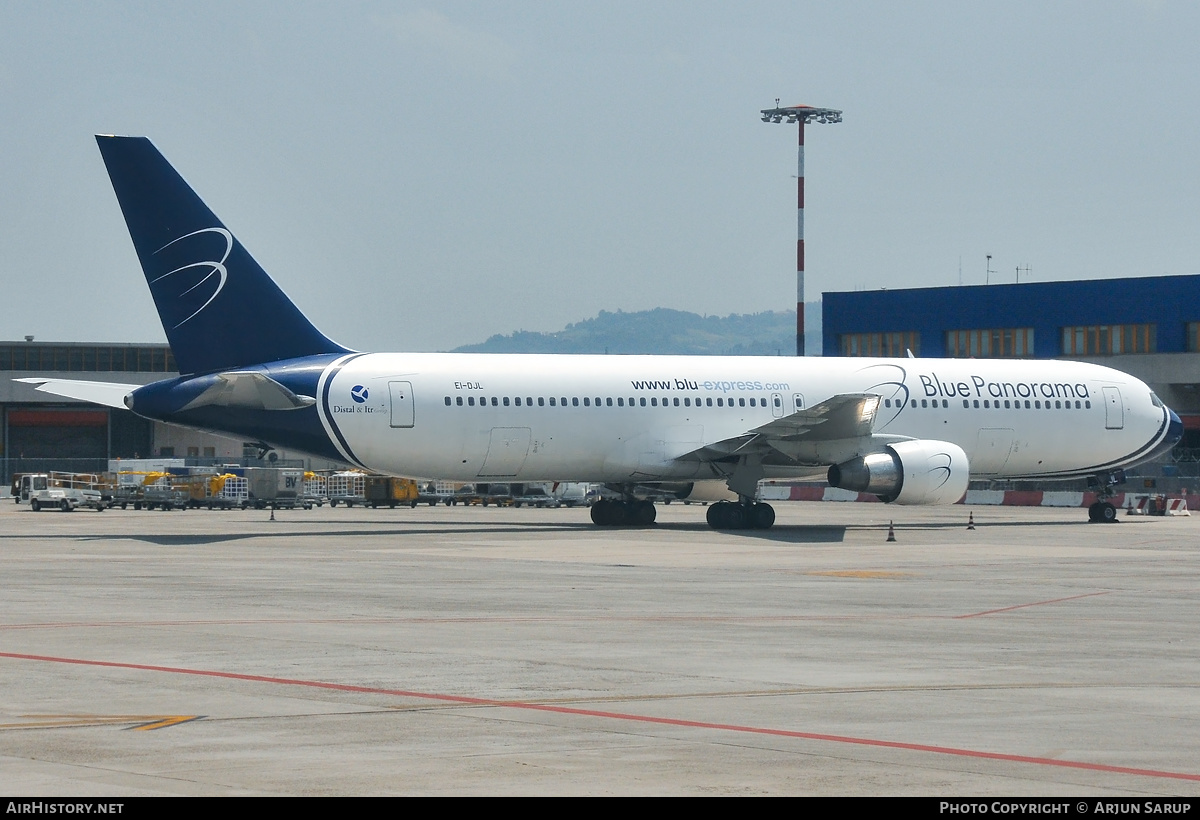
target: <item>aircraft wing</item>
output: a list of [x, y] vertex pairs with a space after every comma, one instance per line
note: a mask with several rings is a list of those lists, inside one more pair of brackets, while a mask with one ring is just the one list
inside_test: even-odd
[[116, 408], [125, 408], [125, 397], [143, 385], [75, 380], [31, 377], [15, 379], [13, 381], [35, 385], [37, 391]]
[[779, 459], [798, 461], [802, 450], [820, 450], [823, 443], [862, 440], [872, 437], [880, 397], [874, 394], [855, 393], [838, 395], [820, 403], [752, 429], [738, 436], [711, 443], [680, 457], [684, 459], [719, 460], [733, 456], [756, 455], [771, 461]]

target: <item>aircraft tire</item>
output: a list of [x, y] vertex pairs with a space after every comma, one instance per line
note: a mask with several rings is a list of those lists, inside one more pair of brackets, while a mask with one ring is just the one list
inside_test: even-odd
[[608, 526], [610, 522], [608, 512], [609, 503], [603, 500], [592, 505], [590, 512], [590, 516], [593, 523], [598, 526]]
[[755, 503], [751, 508], [751, 512], [754, 528], [763, 530], [770, 529], [775, 522], [775, 512], [772, 506], [766, 503]]
[[1101, 502], [1098, 514], [1098, 520], [1104, 523], [1114, 523], [1117, 519], [1117, 512], [1116, 508], [1113, 504], [1106, 502]]
[[643, 526], [648, 526], [654, 524], [656, 517], [656, 510], [652, 501], [644, 500], [645, 501], [632, 502], [631, 519], [637, 524]]
[[712, 528], [720, 530], [734, 530], [743, 529], [746, 525], [746, 516], [741, 504], [723, 501], [711, 505], [706, 513], [706, 519]]
[[630, 505], [626, 503], [616, 502], [610, 502], [610, 522], [612, 526], [623, 526], [629, 524], [632, 518], [632, 511]]

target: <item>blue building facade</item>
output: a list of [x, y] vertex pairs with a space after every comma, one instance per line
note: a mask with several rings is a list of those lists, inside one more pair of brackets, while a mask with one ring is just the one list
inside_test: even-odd
[[824, 293], [823, 298], [823, 351], [825, 355], [905, 355], [906, 348], [923, 357], [964, 357], [1093, 358], [1113, 355], [1197, 352], [1200, 323], [1200, 274], [1138, 278]]

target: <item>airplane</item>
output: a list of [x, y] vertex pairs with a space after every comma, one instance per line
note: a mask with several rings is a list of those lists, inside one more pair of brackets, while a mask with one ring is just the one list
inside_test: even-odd
[[656, 516], [644, 488], [662, 483], [697, 487], [721, 481], [738, 499], [708, 506], [707, 523], [719, 530], [770, 529], [776, 512], [755, 497], [759, 480], [826, 475], [831, 485], [899, 504], [951, 504], [963, 499], [970, 478], [1053, 480], [1087, 477], [1098, 489], [1090, 520], [1113, 521], [1112, 488], [1128, 467], [1163, 455], [1182, 437], [1182, 422], [1143, 382], [1117, 370], [1083, 362], [1030, 360], [455, 354], [358, 352], [328, 339], [306, 318], [146, 137], [96, 136], [98, 144], [181, 375], [144, 386], [42, 378], [17, 379], [48, 393], [130, 410], [147, 419], [229, 434], [386, 474], [460, 481], [574, 481], [602, 483], [616, 496], [593, 504], [590, 518], [598, 526], [650, 525]]

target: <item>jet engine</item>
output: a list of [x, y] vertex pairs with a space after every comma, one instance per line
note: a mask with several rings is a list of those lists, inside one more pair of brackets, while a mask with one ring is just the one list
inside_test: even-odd
[[883, 501], [901, 504], [952, 504], [961, 499], [967, 488], [969, 477], [968, 459], [963, 449], [952, 443], [934, 440], [912, 440], [889, 444], [884, 452], [861, 456], [830, 467], [827, 478], [831, 486], [852, 491], [872, 493], [879, 496]]

